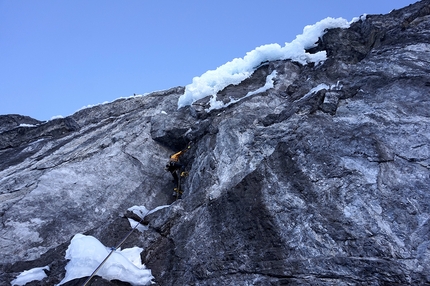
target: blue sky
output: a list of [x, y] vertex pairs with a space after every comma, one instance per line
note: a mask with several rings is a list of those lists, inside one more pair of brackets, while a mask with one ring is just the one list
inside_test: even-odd
[[218, 67], [235, 58], [244, 57], [246, 53], [262, 45], [276, 43], [282, 45], [295, 39], [296, 35], [301, 34], [305, 26], [313, 24], [327, 17], [342, 17], [348, 20], [363, 14], [384, 14], [416, 2], [412, 0], [364, 0], [356, 1], [334, 0], [250, 0], [246, 1], [230, 0], [205, 1], [201, 0], [89, 0], [0, 0], [0, 114], [22, 114], [41, 120], [47, 120], [56, 115], [68, 116], [84, 106], [139, 94], [191, 84], [193, 78]]

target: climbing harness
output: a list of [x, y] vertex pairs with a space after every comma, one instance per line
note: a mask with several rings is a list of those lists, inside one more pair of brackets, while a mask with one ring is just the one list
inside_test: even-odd
[[84, 282], [83, 286], [87, 286], [90, 281], [96, 274], [101, 268], [104, 264], [114, 252], [115, 251], [119, 248], [121, 247], [121, 246], [128, 238], [133, 232], [141, 223], [143, 220], [145, 216], [142, 216], [141, 220], [137, 223], [135, 227], [130, 230], [130, 231], [119, 244], [115, 247], [111, 248], [111, 252], [108, 255], [101, 263], [93, 272], [89, 278]]

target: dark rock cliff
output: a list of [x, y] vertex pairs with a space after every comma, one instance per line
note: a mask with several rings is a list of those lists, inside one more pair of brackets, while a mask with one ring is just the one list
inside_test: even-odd
[[[177, 109], [177, 100], [184, 91], [181, 87], [140, 97], [124, 99], [80, 111], [69, 117], [44, 123], [17, 116], [0, 116], [0, 210], [1, 280], [5, 285], [22, 270], [49, 265], [51, 270], [47, 278], [36, 285], [52, 285], [64, 278], [64, 252], [75, 233], [91, 234], [107, 245], [116, 245], [130, 229], [124, 213], [132, 205], [143, 205], [149, 209], [168, 204], [172, 205], [146, 216], [145, 221], [150, 230], [132, 234], [123, 247], [144, 247], [141, 257], [160, 285], [424, 285], [430, 282], [430, 1], [426, 0], [385, 15], [370, 15], [345, 29], [330, 29], [309, 52], [327, 51], [328, 59], [321, 65], [303, 65], [287, 60], [263, 63], [250, 77], [239, 84], [228, 86], [216, 95], [226, 103], [240, 98], [264, 85], [267, 76], [276, 70], [273, 88], [246, 98], [223, 109], [207, 112], [209, 98], [202, 99], [189, 107]], [[184, 183], [185, 191], [181, 200], [173, 201], [171, 176], [163, 168], [169, 155], [185, 146], [190, 141], [195, 142], [184, 158], [189, 175]], [[97, 278], [92, 285], [124, 285], [119, 282], [108, 282]], [[23, 123], [35, 126], [18, 126]]]

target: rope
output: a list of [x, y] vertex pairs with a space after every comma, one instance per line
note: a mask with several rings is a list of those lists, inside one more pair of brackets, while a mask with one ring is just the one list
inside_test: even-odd
[[141, 223], [143, 220], [145, 216], [143, 216], [140, 221], [136, 224], [136, 226], [129, 231], [129, 232], [124, 238], [117, 246], [112, 248], [110, 253], [107, 256], [101, 263], [93, 272], [89, 278], [84, 282], [83, 286], [87, 286], [90, 281], [96, 274], [101, 268], [108, 259], [113, 253], [115, 251], [124, 243], [133, 232]]

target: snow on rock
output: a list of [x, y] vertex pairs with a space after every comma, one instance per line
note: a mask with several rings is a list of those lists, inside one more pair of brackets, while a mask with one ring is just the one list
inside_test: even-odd
[[144, 206], [134, 206], [127, 209], [132, 212], [141, 218], [145, 217], [148, 214], [149, 210]]
[[296, 39], [282, 47], [278, 44], [273, 44], [263, 45], [247, 53], [244, 58], [236, 58], [219, 67], [215, 70], [210, 70], [199, 77], [193, 78], [193, 82], [187, 86], [183, 95], [178, 99], [178, 108], [191, 104], [196, 101], [209, 95], [215, 94], [228, 85], [233, 84], [237, 84], [251, 75], [255, 68], [263, 62], [284, 59], [290, 59], [302, 64], [306, 64], [311, 62], [318, 63], [326, 59], [326, 54], [324, 51], [313, 54], [307, 53], [306, 49], [314, 47], [319, 38], [325, 33], [326, 29], [337, 28], [348, 28], [350, 23], [342, 18], [333, 18], [329, 17], [320, 21], [313, 25], [309, 25], [304, 28], [303, 33], [297, 36]]
[[324, 89], [331, 89], [329, 88], [331, 87], [326, 84], [323, 83], [313, 88], [306, 94], [301, 98], [297, 100], [296, 101], [296, 102], [307, 99], [307, 98], [316, 93]]
[[[170, 207], [170, 205], [163, 205], [157, 207], [150, 211], [144, 206], [133, 206], [127, 210], [137, 215], [143, 221], [144, 217], [166, 207]], [[131, 227], [134, 228], [143, 233], [144, 231], [148, 230], [148, 226], [142, 225], [141, 222], [135, 220], [131, 218], [128, 218]]]
[[128, 211], [131, 211], [142, 219], [146, 216], [153, 213], [165, 208], [170, 207], [170, 205], [161, 205], [149, 211], [145, 206], [134, 206], [129, 208]]
[[30, 124], [20, 124], [19, 127], [36, 127], [36, 125]]
[[43, 271], [45, 270], [49, 271], [51, 269], [47, 266], [43, 267], [39, 267], [24, 271], [13, 280], [11, 281], [11, 285], [14, 286], [18, 286], [25, 285], [30, 282], [35, 281], [40, 281], [47, 277], [46, 273]]
[[170, 205], [161, 205], [163, 206], [159, 206], [150, 211], [145, 215], [147, 215], [151, 214], [157, 211], [165, 208], [170, 207]]
[[64, 116], [60, 115], [57, 115], [53, 116], [49, 119], [51, 120], [60, 119], [64, 118]]
[[[95, 238], [91, 236], [87, 236], [82, 234], [76, 234], [73, 238], [66, 252], [66, 259], [70, 260], [66, 267], [66, 274], [64, 278], [58, 285], [61, 285], [74, 279], [83, 277], [90, 276], [93, 272], [109, 254], [111, 250]], [[145, 267], [141, 262], [140, 255], [143, 249], [136, 247], [114, 251], [97, 273], [97, 275], [109, 280], [114, 279], [130, 283], [134, 285], [145, 285], [150, 284], [153, 277], [150, 270]]]
[[215, 94], [211, 97], [210, 102], [209, 101], [210, 107], [205, 111], [210, 112], [208, 111], [224, 108], [230, 105], [238, 102], [243, 99], [251, 96], [255, 94], [264, 92], [271, 88], [273, 88], [274, 84], [274, 77], [276, 77], [276, 71], [273, 71], [271, 74], [266, 77], [266, 81], [265, 85], [261, 87], [256, 90], [248, 92], [245, 96], [239, 99], [232, 99], [226, 104], [225, 104], [221, 101], [217, 100], [216, 94]]

